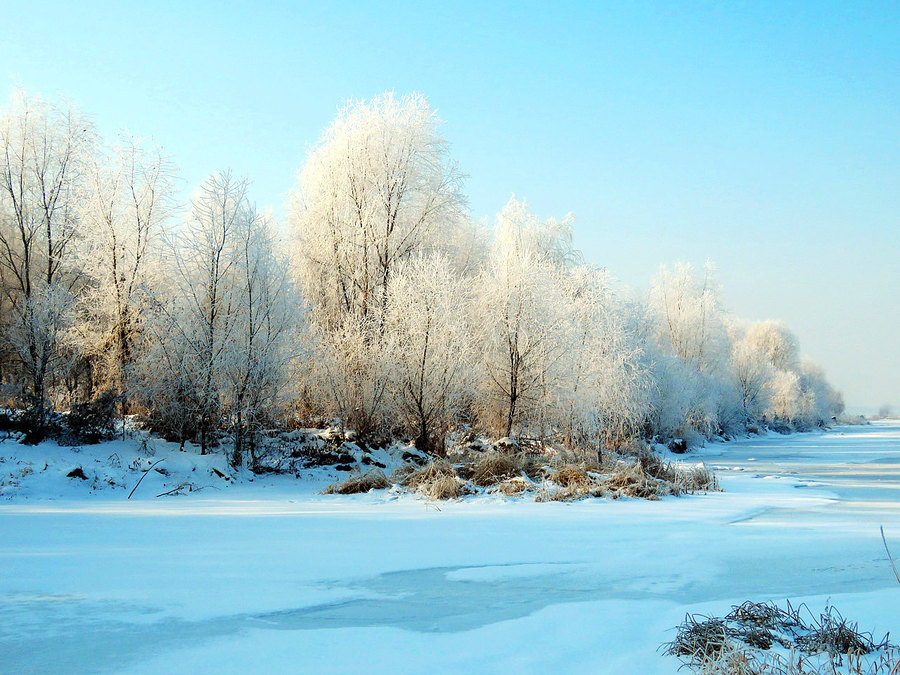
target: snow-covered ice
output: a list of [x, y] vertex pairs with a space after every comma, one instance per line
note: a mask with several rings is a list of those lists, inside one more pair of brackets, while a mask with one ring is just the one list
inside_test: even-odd
[[[743, 600], [806, 602], [815, 612], [829, 601], [864, 629], [880, 634], [900, 627], [900, 592], [881, 542], [879, 525], [900, 556], [900, 423], [883, 422], [820, 433], [759, 437], [705, 447], [696, 454], [716, 468], [725, 492], [660, 500], [588, 500], [566, 505], [485, 496], [437, 505], [384, 492], [346, 497], [318, 495], [322, 480], [300, 482], [277, 477], [160, 499], [154, 489], [142, 490], [129, 502], [126, 491], [108, 486], [93, 493], [57, 472], [0, 502], [0, 672], [244, 673], [249, 672], [456, 672], [675, 673], [680, 663], [658, 650], [687, 612], [721, 615]], [[29, 450], [0, 443], [0, 456], [21, 455]], [[196, 471], [208, 472], [214, 459], [199, 458]]]

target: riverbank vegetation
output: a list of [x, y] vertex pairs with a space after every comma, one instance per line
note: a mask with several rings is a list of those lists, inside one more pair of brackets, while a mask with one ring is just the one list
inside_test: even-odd
[[[557, 448], [594, 462], [643, 438], [680, 451], [705, 439], [765, 430], [801, 430], [828, 424], [843, 412], [843, 402], [818, 365], [801, 358], [797, 338], [778, 321], [744, 322], [725, 311], [712, 264], [698, 270], [682, 262], [662, 267], [643, 295], [616, 286], [607, 267], [585, 259], [572, 243], [573, 217], [539, 219], [522, 199], [510, 198], [490, 228], [467, 213], [463, 173], [453, 160], [438, 117], [424, 97], [387, 95], [346, 104], [301, 165], [283, 224], [257, 208], [248, 197], [249, 181], [225, 170], [207, 177], [186, 206], [177, 204], [175, 167], [161, 150], [124, 134], [111, 143], [99, 137], [89, 118], [71, 107], [19, 92], [0, 115], [0, 359], [4, 426], [29, 444], [50, 437], [88, 443], [120, 432], [126, 418], [168, 440], [198, 445], [201, 453], [224, 452], [232, 466], [258, 467], [261, 438], [299, 428], [329, 428], [363, 446], [378, 447], [403, 439], [436, 459], [462, 448], [476, 454], [500, 439], [513, 455], [526, 447]], [[433, 475], [410, 489], [443, 489], [469, 482], [431, 463]], [[599, 471], [587, 474], [585, 490], [609, 490], [610, 474]], [[501, 471], [498, 490], [534, 489]], [[561, 478], [554, 483], [564, 490], [582, 490]]]

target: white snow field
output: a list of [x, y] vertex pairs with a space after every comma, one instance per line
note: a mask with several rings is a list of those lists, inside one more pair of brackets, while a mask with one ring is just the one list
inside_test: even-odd
[[[877, 635], [900, 629], [900, 586], [894, 578], [878, 530], [882, 525], [896, 557], [900, 550], [900, 423], [884, 422], [817, 433], [760, 437], [706, 447], [687, 460], [703, 459], [716, 468], [725, 492], [653, 501], [599, 499], [566, 504], [483, 496], [440, 505], [384, 492], [350, 497], [317, 495], [322, 483], [270, 479], [159, 499], [151, 488], [129, 502], [123, 489], [92, 493], [53, 486], [10, 495], [0, 505], [0, 672], [249, 673], [676, 673], [680, 662], [658, 650], [687, 612], [720, 615], [744, 600], [806, 602], [815, 613], [830, 601], [842, 614]], [[0, 455], [38, 451], [4, 443]]]

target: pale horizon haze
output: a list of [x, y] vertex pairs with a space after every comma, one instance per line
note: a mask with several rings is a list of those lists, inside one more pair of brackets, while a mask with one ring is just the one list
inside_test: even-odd
[[347, 99], [368, 98], [384, 91], [423, 93], [445, 122], [444, 133], [463, 172], [472, 218], [492, 220], [514, 192], [543, 217], [575, 214], [575, 240], [588, 260], [607, 267], [621, 283], [641, 291], [662, 263], [714, 261], [729, 312], [742, 319], [781, 319], [798, 335], [803, 353], [822, 365], [852, 411], [873, 412], [882, 404], [900, 404], [900, 3], [610, 3], [214, 3], [10, 2], [4, 8], [0, 37], [0, 72], [6, 78], [4, 99], [18, 86], [53, 100], [70, 99], [90, 116], [107, 140], [122, 127], [163, 147], [178, 166], [185, 196], [210, 172], [228, 167], [253, 181], [252, 199], [280, 213], [307, 152]]

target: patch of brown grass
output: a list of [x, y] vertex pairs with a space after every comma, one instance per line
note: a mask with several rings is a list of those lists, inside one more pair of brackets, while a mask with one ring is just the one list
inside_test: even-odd
[[508, 479], [522, 474], [525, 463], [523, 455], [492, 452], [482, 457], [475, 462], [471, 472], [471, 480], [480, 487], [489, 487], [500, 483]]
[[457, 477], [445, 476], [439, 476], [429, 483], [419, 485], [418, 492], [433, 500], [446, 500], [459, 498], [471, 492], [464, 482]]
[[756, 603], [749, 600], [740, 605], [733, 606], [731, 612], [724, 618], [728, 621], [736, 622], [746, 625], [765, 628], [785, 630], [791, 627], [799, 625], [799, 618], [789, 603], [787, 611], [771, 603]]
[[524, 478], [519, 476], [504, 480], [497, 484], [496, 487], [497, 491], [507, 496], [516, 496], [532, 489], [532, 485]]
[[379, 469], [360, 475], [355, 474], [343, 481], [327, 487], [324, 494], [355, 494], [397, 485], [409, 492], [415, 492], [434, 500], [453, 499], [477, 492], [474, 486], [511, 497], [536, 490], [536, 502], [573, 501], [591, 497], [657, 499], [663, 496], [719, 489], [715, 477], [705, 466], [687, 467], [666, 460], [636, 445], [637, 453], [627, 456], [605, 455], [602, 465], [593, 459], [582, 462], [566, 461], [560, 456], [547, 463], [548, 458], [497, 452], [489, 453], [473, 461], [455, 466], [445, 459], [434, 459], [422, 468], [409, 464], [397, 468], [388, 479]]
[[603, 497], [606, 491], [604, 477], [591, 471], [583, 464], [565, 463], [550, 470], [536, 500], [540, 502], [555, 501], [564, 502], [575, 501], [589, 497]]
[[386, 489], [390, 487], [390, 483], [384, 473], [379, 468], [360, 475], [353, 475], [343, 481], [327, 486], [322, 494], [341, 494], [343, 495], [365, 493], [373, 489]]
[[554, 484], [550, 484], [544, 485], [534, 500], [540, 502], [568, 502], [577, 501], [590, 497], [600, 497], [604, 496], [604, 488], [599, 483], [588, 486], [582, 487], [571, 486], [567, 487], [561, 487]]
[[453, 465], [445, 460], [438, 459], [431, 462], [423, 468], [410, 472], [400, 483], [411, 491], [417, 492], [431, 499], [442, 500], [458, 498], [470, 492], [464, 481], [460, 479]]
[[416, 489], [421, 485], [432, 482], [438, 478], [443, 477], [457, 477], [456, 469], [448, 461], [441, 459], [435, 459], [428, 463], [425, 467], [408, 471], [401, 484], [412, 489]]
[[706, 491], [716, 491], [720, 489], [715, 474], [704, 465], [696, 466], [685, 466], [675, 462], [667, 461], [651, 451], [647, 450], [636, 455], [634, 461], [620, 460], [605, 467], [609, 476], [607, 482], [609, 488], [618, 496], [636, 497], [646, 499], [656, 499], [663, 496], [689, 494]]
[[595, 481], [584, 465], [578, 464], [564, 464], [552, 470], [547, 478], [554, 483], [565, 489], [584, 489], [590, 487]]
[[660, 483], [645, 471], [640, 461], [631, 463], [621, 463], [611, 472], [606, 481], [606, 486], [613, 497], [633, 497], [651, 500], [658, 499], [661, 493], [666, 494], [672, 493], [661, 489]]

